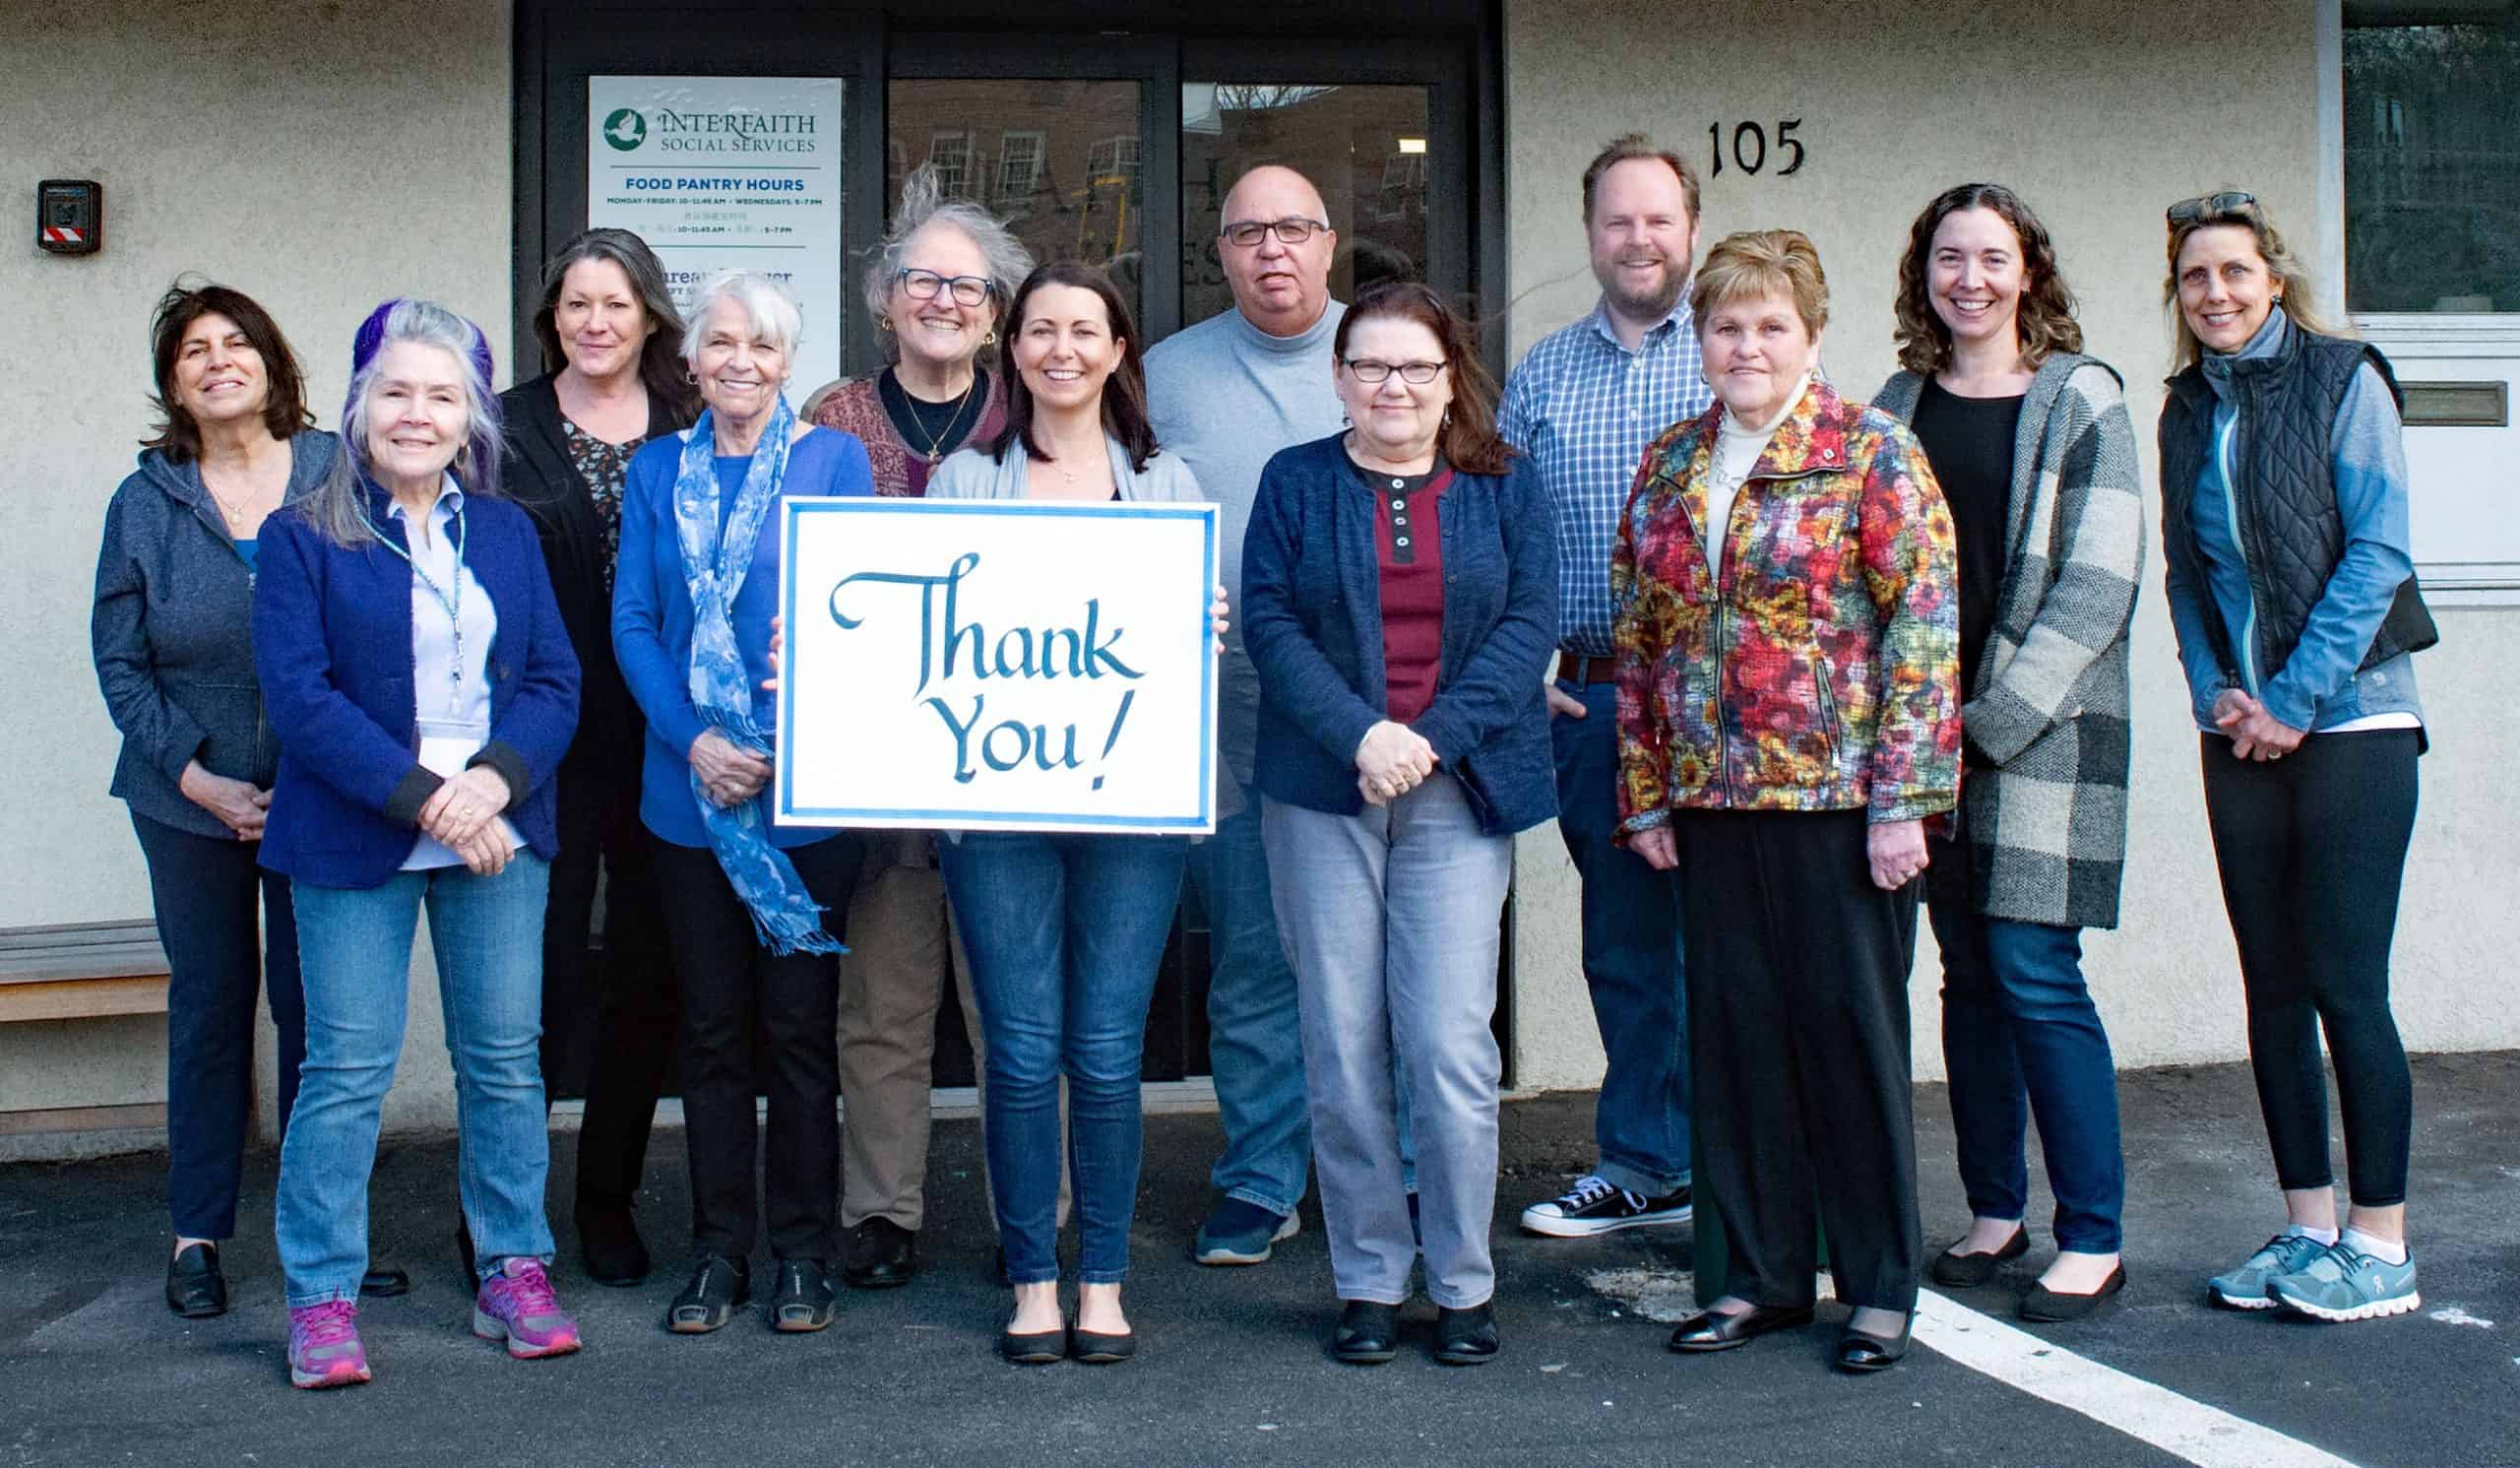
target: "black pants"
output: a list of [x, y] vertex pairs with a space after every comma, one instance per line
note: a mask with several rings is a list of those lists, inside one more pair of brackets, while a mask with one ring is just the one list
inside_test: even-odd
[[[251, 1108], [256, 995], [267, 985], [278, 1037], [278, 1110], [283, 1133], [296, 1095], [304, 1053], [304, 1010], [294, 920], [286, 877], [257, 869], [258, 843], [203, 837], [135, 813], [132, 819], [149, 870], [156, 920], [169, 965], [167, 1048], [168, 1189], [173, 1231], [180, 1236], [223, 1242], [234, 1234], [241, 1165]], [[267, 912], [270, 948], [265, 953], [259, 918]]]
[[2228, 737], [2200, 734], [2207, 811], [2246, 993], [2251, 1060], [2281, 1187], [2301, 1190], [2332, 1186], [2325, 1079], [2318, 1038], [2323, 1027], [2338, 1079], [2352, 1202], [2372, 1208], [2405, 1200], [2412, 1126], [2412, 1078], [2389, 1003], [2389, 960], [2405, 859], [2418, 801], [2419, 732], [2410, 730], [2311, 735], [2279, 762], [2235, 758]]
[[[755, 1245], [756, 1035], [766, 1062], [759, 1090], [768, 1100], [766, 1151], [762, 1166], [769, 1244], [778, 1258], [829, 1258], [837, 1213], [839, 1152], [837, 1031], [838, 959], [825, 955], [774, 956], [756, 940], [753, 924], [711, 851], [658, 843], [653, 852], [680, 993], [679, 1053], [692, 1195], [695, 1252], [745, 1258]], [[843, 833], [788, 852], [813, 900], [826, 907], [825, 929], [840, 934], [862, 856], [858, 837]]]
[[[561, 767], [558, 791], [559, 856], [551, 867], [544, 926], [542, 1071], [545, 1077], [575, 1074], [574, 1058], [587, 1054], [585, 1108], [578, 1152], [577, 1208], [626, 1209], [638, 1189], [655, 1112], [674, 1044], [676, 1000], [651, 849], [654, 843], [639, 821], [637, 777], [607, 780], [599, 767], [573, 754]], [[605, 880], [601, 981], [590, 973], [587, 944], [599, 872]]]
[[1759, 1306], [1796, 1307], [1812, 1300], [1817, 1223], [1825, 1226], [1838, 1298], [1851, 1306], [1905, 1311], [1914, 1307], [1922, 1250], [1917, 1201], [1907, 981], [1913, 958], [1918, 883], [1891, 894], [1872, 885], [1866, 859], [1867, 814], [1851, 812], [1676, 811], [1672, 818], [1680, 868], [1696, 1135], [1695, 1192], [1700, 1207], [1713, 1206], [1728, 1236], [1730, 1266], [1724, 1292]]

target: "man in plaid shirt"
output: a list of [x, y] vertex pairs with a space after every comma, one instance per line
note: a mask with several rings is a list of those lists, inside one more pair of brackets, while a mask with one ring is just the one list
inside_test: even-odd
[[1553, 1237], [1589, 1237], [1634, 1226], [1683, 1223], [1691, 1217], [1687, 1045], [1676, 880], [1613, 844], [1617, 763], [1609, 566], [1619, 519], [1644, 450], [1667, 426], [1703, 414], [1712, 404], [1688, 311], [1688, 285], [1698, 230], [1699, 182], [1685, 160], [1633, 133], [1610, 143], [1586, 168], [1582, 192], [1592, 268], [1604, 291], [1594, 312], [1539, 341], [1509, 377], [1500, 411], [1501, 434], [1537, 463], [1558, 515], [1562, 651], [1548, 689], [1563, 837], [1581, 880], [1583, 967], [1608, 1060], [1596, 1112], [1597, 1165], [1562, 1195], [1524, 1210], [1523, 1228]]

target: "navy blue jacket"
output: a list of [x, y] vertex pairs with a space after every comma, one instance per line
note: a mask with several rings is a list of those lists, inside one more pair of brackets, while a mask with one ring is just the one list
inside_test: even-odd
[[[385, 544], [336, 545], [290, 507], [268, 518], [261, 533], [252, 626], [257, 671], [281, 756], [259, 864], [317, 886], [362, 889], [380, 886], [397, 872], [416, 841], [418, 812], [442, 780], [419, 765], [413, 682], [411, 568]], [[558, 851], [553, 776], [569, 744], [577, 718], [580, 672], [548, 580], [534, 522], [514, 504], [468, 495], [464, 562], [498, 608], [497, 630], [486, 659], [491, 710], [490, 741], [473, 761], [496, 769], [514, 794], [506, 814], [536, 854], [548, 862]], [[370, 486], [370, 520], [399, 544], [409, 544], [383, 491]]]
[[[1353, 756], [1367, 731], [1387, 716], [1375, 495], [1357, 477], [1336, 435], [1278, 452], [1263, 471], [1243, 546], [1243, 634], [1261, 683], [1255, 781], [1270, 798], [1317, 811], [1353, 815], [1364, 808]], [[1500, 835], [1533, 826], [1557, 814], [1554, 770], [1542, 680], [1558, 636], [1558, 583], [1554, 510], [1531, 462], [1518, 457], [1506, 475], [1455, 473], [1439, 503], [1445, 607], [1436, 698], [1412, 727], [1469, 791], [1484, 831]]]

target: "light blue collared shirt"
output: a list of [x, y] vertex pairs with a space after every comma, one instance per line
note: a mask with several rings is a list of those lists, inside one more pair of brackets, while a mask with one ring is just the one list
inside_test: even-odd
[[[413, 693], [419, 737], [469, 739], [475, 750], [488, 739], [491, 699], [486, 675], [487, 654], [497, 629], [497, 609], [479, 581], [462, 563], [454, 532], [466, 495], [450, 475], [429, 514], [426, 543], [410, 533], [405, 508], [398, 502], [389, 509], [389, 519], [406, 521], [405, 534], [411, 564]], [[422, 833], [403, 864], [404, 871], [463, 864], [463, 858], [431, 836]], [[439, 592], [460, 603], [462, 629], [460, 661], [455, 622]]]

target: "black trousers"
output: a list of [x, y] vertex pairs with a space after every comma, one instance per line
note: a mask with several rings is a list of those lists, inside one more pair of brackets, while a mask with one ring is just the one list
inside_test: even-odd
[[[544, 925], [542, 1071], [545, 1077], [574, 1074], [576, 1057], [587, 1056], [585, 1107], [578, 1152], [577, 1208], [627, 1209], [638, 1188], [655, 1113], [674, 1045], [676, 998], [649, 835], [638, 820], [638, 778], [607, 779], [596, 761], [573, 753], [561, 766], [558, 791], [559, 858], [552, 863]], [[604, 883], [605, 909], [600, 979], [588, 962], [588, 940], [599, 875]]]
[[[838, 959], [828, 955], [774, 956], [757, 941], [751, 919], [710, 850], [656, 844], [655, 863], [680, 994], [679, 1055], [691, 1182], [695, 1253], [741, 1258], [751, 1253], [764, 1213], [772, 1253], [781, 1259], [830, 1257], [838, 1207], [839, 1152], [837, 1030]], [[847, 832], [787, 852], [814, 900], [826, 908], [825, 929], [840, 934], [862, 857], [859, 837]], [[757, 1038], [765, 1063], [758, 1086], [768, 1103], [761, 1209], [755, 1201]]]
[[2206, 807], [2246, 993], [2251, 1060], [2281, 1187], [2294, 1190], [2332, 1186], [2326, 1087], [2318, 1041], [2323, 1027], [2336, 1071], [2353, 1203], [2377, 1208], [2405, 1201], [2412, 1128], [2412, 1080], [2389, 1001], [2389, 960], [2405, 861], [2418, 801], [2419, 731], [2408, 730], [2311, 735], [2279, 762], [2235, 758], [2228, 737], [2200, 734]]
[[1724, 1292], [1762, 1307], [1796, 1307], [1812, 1300], [1817, 1224], [1825, 1226], [1838, 1299], [1852, 1306], [1906, 1311], [1915, 1304], [1922, 1250], [1917, 1201], [1907, 981], [1912, 962], [1919, 884], [1884, 893], [1869, 880], [1866, 812], [1682, 811], [1672, 817], [1680, 869], [1697, 1151], [1694, 1180], [1697, 1205], [1714, 1207], [1728, 1237], [1730, 1264]]

